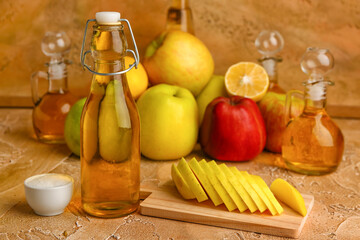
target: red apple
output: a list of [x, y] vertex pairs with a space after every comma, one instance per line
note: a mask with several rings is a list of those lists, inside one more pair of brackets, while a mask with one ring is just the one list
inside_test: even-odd
[[[267, 137], [266, 142], [265, 149], [269, 151], [277, 153], [281, 153], [281, 150], [283, 133], [286, 127], [285, 118], [285, 106], [286, 94], [281, 94], [273, 92], [268, 92], [264, 97], [258, 104], [265, 123]], [[291, 117], [293, 118], [298, 116], [302, 113], [304, 105], [303, 101], [297, 98], [293, 98], [291, 106]]]
[[264, 148], [266, 140], [266, 132], [263, 119], [256, 103], [251, 99], [235, 96], [230, 98], [220, 97], [216, 98], [207, 106], [202, 124], [200, 130], [200, 143], [204, 152], [211, 157], [219, 160], [234, 161], [244, 161], [252, 159], [262, 152]]

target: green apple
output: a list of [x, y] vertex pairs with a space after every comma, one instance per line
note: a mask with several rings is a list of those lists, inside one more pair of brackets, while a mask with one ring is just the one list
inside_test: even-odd
[[64, 133], [65, 142], [69, 148], [75, 155], [80, 156], [80, 124], [81, 116], [84, 104], [85, 104], [86, 98], [81, 98], [83, 99], [78, 100], [71, 108], [65, 120]]
[[138, 109], [141, 123], [141, 151], [143, 155], [151, 159], [162, 160], [178, 159], [189, 154], [197, 142], [198, 128], [198, 113], [197, 104], [195, 99], [189, 90], [177, 86], [165, 84], [159, 84], [148, 89], [141, 95], [137, 102]]
[[228, 96], [225, 86], [225, 81], [224, 76], [217, 75], [213, 75], [206, 86], [205, 87], [197, 97], [196, 100], [197, 100], [199, 115], [199, 122], [201, 125], [203, 118], [204, 114], [207, 106], [211, 101], [217, 97], [221, 96], [226, 97]]
[[147, 47], [143, 64], [148, 74], [150, 82], [154, 85], [163, 83], [180, 86], [188, 89], [196, 96], [198, 95], [208, 82], [214, 70], [214, 62], [211, 54], [203, 42], [191, 34], [180, 31], [169, 31], [163, 33], [153, 41]]

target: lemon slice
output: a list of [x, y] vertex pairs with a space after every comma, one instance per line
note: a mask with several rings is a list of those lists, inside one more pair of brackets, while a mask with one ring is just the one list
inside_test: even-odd
[[266, 93], [269, 86], [269, 79], [267, 74], [264, 68], [256, 63], [248, 62], [240, 62], [233, 65], [227, 70], [225, 77], [225, 86], [227, 91], [229, 95], [234, 96], [240, 96], [249, 98], [255, 101], [259, 101], [263, 98]]

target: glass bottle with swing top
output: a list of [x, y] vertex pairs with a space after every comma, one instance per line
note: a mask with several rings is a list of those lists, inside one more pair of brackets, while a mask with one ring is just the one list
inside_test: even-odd
[[[106, 218], [124, 216], [137, 210], [139, 203], [140, 179], [140, 126], [139, 117], [135, 103], [129, 89], [125, 73], [139, 63], [139, 56], [134, 37], [128, 20], [120, 18], [120, 13], [114, 12], [98, 12], [95, 19], [88, 20], [85, 31], [81, 56], [82, 65], [93, 73], [90, 93], [84, 106], [81, 121], [81, 136], [80, 141], [81, 151], [80, 155], [81, 161], [81, 196], [83, 209], [88, 213], [95, 216]], [[91, 51], [84, 51], [87, 27], [89, 22], [94, 22], [91, 43]], [[128, 49], [123, 23], [128, 26], [132, 39], [135, 51]], [[125, 66], [124, 58], [127, 53], [131, 53], [136, 61], [131, 66]], [[85, 62], [87, 53], [91, 53], [94, 63], [94, 68], [89, 67]]]
[[[309, 175], [321, 175], [335, 171], [342, 159], [344, 147], [344, 140], [342, 132], [329, 116], [325, 110], [326, 102], [326, 88], [334, 83], [323, 77], [333, 68], [334, 62], [333, 56], [328, 49], [308, 48], [301, 61], [301, 67], [304, 73], [308, 74], [309, 78], [304, 84], [305, 88], [305, 94], [295, 90], [287, 92], [286, 105], [286, 120], [287, 126], [283, 135], [282, 156], [288, 168], [293, 171]], [[295, 93], [300, 93], [304, 95], [305, 106], [302, 114], [295, 119], [291, 119], [289, 114], [291, 110], [291, 95]]]

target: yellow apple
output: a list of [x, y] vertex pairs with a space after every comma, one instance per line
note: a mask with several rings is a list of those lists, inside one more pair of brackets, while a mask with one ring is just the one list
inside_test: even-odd
[[176, 86], [164, 84], [160, 84], [147, 89], [140, 97], [137, 102], [137, 105], [141, 123], [141, 151], [143, 155], [151, 159], [158, 160], [163, 160], [178, 159], [189, 154], [197, 142], [198, 128], [198, 113], [197, 104], [195, 99], [189, 90]]
[[199, 122], [201, 125], [203, 118], [204, 114], [207, 106], [212, 100], [220, 96], [227, 97], [228, 95], [226, 90], [224, 80], [225, 82], [224, 76], [217, 75], [213, 75], [209, 81], [208, 83], [197, 97], [196, 99], [197, 101], [199, 113]]
[[191, 34], [180, 31], [169, 31], [163, 33], [153, 41], [149, 45], [146, 50], [143, 64], [148, 74], [149, 80], [153, 85], [161, 83], [176, 85], [189, 89], [196, 97], [206, 85], [214, 71], [214, 62], [211, 54], [203, 42]]

